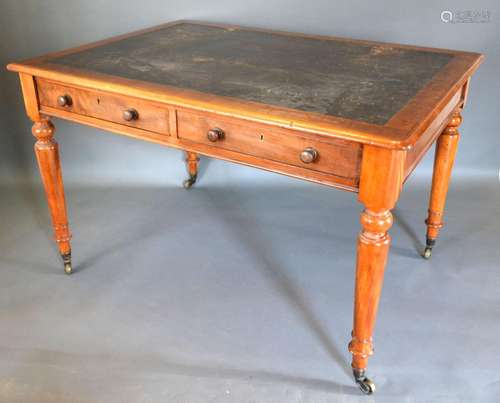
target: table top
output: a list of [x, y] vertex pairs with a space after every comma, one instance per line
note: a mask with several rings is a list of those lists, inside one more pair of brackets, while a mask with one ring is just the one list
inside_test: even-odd
[[34, 59], [10, 66], [12, 70], [21, 71], [38, 68], [38, 76], [51, 72], [91, 79], [95, 87], [98, 80], [145, 89], [149, 96], [162, 95], [156, 99], [210, 107], [222, 112], [247, 115], [251, 118], [276, 120], [289, 126], [304, 126], [317, 127], [330, 132], [346, 132], [355, 138], [370, 135], [375, 143], [379, 141], [404, 146], [416, 140], [413, 132], [434, 109], [466, 80], [481, 61], [481, 54], [398, 45], [330, 37], [302, 35], [232, 26], [180, 21]]

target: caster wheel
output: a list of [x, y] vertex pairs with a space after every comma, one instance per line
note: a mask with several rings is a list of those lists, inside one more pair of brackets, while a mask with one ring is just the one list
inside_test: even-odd
[[69, 253], [65, 255], [62, 255], [62, 257], [64, 265], [64, 272], [69, 275], [70, 274], [74, 271], [72, 270], [71, 257], [71, 253]]
[[70, 274], [72, 274], [72, 268], [71, 263], [65, 263], [64, 266], [64, 272], [69, 275]]
[[373, 394], [375, 392], [376, 388], [374, 382], [368, 378], [364, 377], [364, 378], [357, 380], [356, 381], [360, 389], [364, 394], [369, 395]]
[[430, 259], [432, 254], [432, 248], [426, 247], [422, 255], [424, 259]]
[[195, 176], [191, 176], [183, 182], [183, 187], [186, 189], [190, 189], [195, 183], [197, 178], [196, 174]]
[[373, 394], [375, 392], [376, 388], [374, 382], [365, 376], [365, 370], [363, 369], [353, 369], [353, 373], [355, 381], [358, 385], [360, 389], [364, 394], [369, 395]]

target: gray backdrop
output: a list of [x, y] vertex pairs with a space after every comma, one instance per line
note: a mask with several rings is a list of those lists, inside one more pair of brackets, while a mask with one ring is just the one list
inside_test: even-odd
[[[200, 182], [189, 192], [180, 188], [185, 170], [181, 152], [56, 120], [68, 202], [75, 273], [69, 278], [63, 274], [32, 152], [31, 124], [25, 115], [17, 77], [1, 68], [0, 158], [0, 402], [95, 403], [207, 402], [276, 403], [376, 402], [391, 403], [437, 402], [441, 403], [498, 402], [500, 394], [498, 335], [500, 331], [500, 284], [498, 230], [500, 222], [499, 139], [500, 54], [498, 2], [492, 1], [345, 1], [253, 0], [197, 1], [123, 0], [119, 1], [3, 0], [0, 9], [0, 64], [181, 18], [243, 24], [254, 26], [484, 52], [486, 60], [473, 79], [461, 130], [463, 134], [447, 205], [446, 224], [430, 262], [418, 256], [423, 246], [432, 152], [405, 187], [394, 214], [393, 239], [374, 339], [376, 352], [368, 368], [379, 390], [373, 398], [362, 397], [352, 382], [347, 347], [352, 320], [355, 243], [361, 207], [352, 194], [224, 162], [203, 160]], [[452, 24], [439, 21], [442, 10], [490, 11], [491, 23]]]
[[[472, 81], [470, 100], [465, 112], [462, 128], [463, 137], [457, 160], [455, 175], [479, 175], [493, 179], [497, 177], [499, 165], [498, 149], [500, 138], [497, 134], [499, 123], [498, 102], [500, 83], [496, 76], [500, 68], [500, 32], [496, 13], [497, 1], [420, 1], [416, 3], [407, 3], [396, 0], [379, 2], [318, 0], [306, 2], [297, 0], [205, 1], [186, 0], [178, 1], [145, 0], [137, 1], [115, 1], [3, 0], [0, 16], [2, 39], [0, 43], [0, 64], [57, 50], [177, 19], [197, 19], [320, 34], [328, 34], [357, 38], [476, 51], [486, 54], [486, 60]], [[116, 136], [102, 135], [100, 131], [63, 122], [56, 121], [62, 152], [64, 176], [67, 183], [154, 183], [163, 185], [180, 183], [184, 170], [180, 153], [166, 148]], [[0, 181], [14, 183], [33, 177], [32, 139], [30, 133], [30, 123], [25, 116], [16, 75], [2, 69], [0, 75], [2, 106], [0, 117], [2, 144], [0, 151]], [[205, 180], [223, 182], [248, 180], [252, 182], [293, 183], [286, 179], [226, 163], [213, 162], [205, 166]], [[448, 10], [490, 10], [491, 23], [443, 23], [440, 18], [441, 11]], [[428, 175], [433, 158], [428, 156], [425, 162], [415, 173]]]

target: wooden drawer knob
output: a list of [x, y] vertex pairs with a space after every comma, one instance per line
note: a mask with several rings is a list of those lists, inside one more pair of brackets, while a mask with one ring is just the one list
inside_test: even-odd
[[308, 147], [301, 152], [300, 157], [301, 161], [304, 163], [308, 164], [314, 162], [318, 159], [319, 154], [318, 151], [311, 147]]
[[57, 98], [57, 104], [62, 107], [69, 106], [71, 106], [72, 102], [72, 100], [70, 96], [65, 94], [66, 95], [62, 95]]
[[123, 119], [126, 121], [130, 121], [137, 120], [139, 116], [139, 113], [134, 109], [128, 109], [123, 112]]
[[219, 140], [223, 139], [224, 135], [224, 133], [222, 129], [218, 128], [212, 128], [214, 129], [210, 129], [207, 133], [207, 136], [208, 140], [212, 142], [216, 142]]

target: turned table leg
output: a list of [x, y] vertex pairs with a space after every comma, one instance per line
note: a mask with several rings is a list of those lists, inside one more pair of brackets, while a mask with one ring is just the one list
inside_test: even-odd
[[52, 123], [47, 119], [43, 119], [35, 122], [32, 128], [32, 132], [37, 140], [34, 147], [42, 180], [45, 190], [57, 244], [64, 263], [64, 269], [67, 274], [72, 273], [71, 258], [71, 250], [70, 243], [71, 235], [69, 229], [65, 201], [61, 169], [57, 142], [53, 139], [55, 129]]
[[352, 367], [355, 380], [364, 393], [369, 394], [375, 392], [375, 385], [366, 375], [368, 359], [373, 353], [373, 345], [372, 338], [375, 325], [378, 305], [383, 283], [384, 274], [390, 243], [389, 229], [392, 225], [393, 219], [390, 210], [394, 207], [400, 192], [404, 177], [404, 163], [405, 153], [401, 151], [378, 148], [373, 146], [364, 146], [359, 193], [359, 200], [366, 206], [361, 216], [361, 230], [358, 241], [354, 299], [354, 312], [352, 338], [349, 344], [349, 350], [352, 354]]
[[192, 187], [195, 183], [197, 179], [199, 159], [198, 155], [196, 153], [187, 151], [186, 154], [186, 165], [189, 176], [183, 183], [184, 188], [188, 189]]
[[349, 350], [353, 355], [352, 367], [354, 376], [362, 391], [368, 394], [372, 393], [375, 389], [374, 383], [365, 376], [365, 371], [368, 361], [368, 357], [373, 354], [373, 348], [372, 337], [383, 280], [385, 267], [390, 244], [390, 237], [387, 232], [393, 223], [392, 214], [387, 210], [382, 210], [377, 212], [365, 209], [361, 216], [362, 230], [358, 239], [357, 266], [356, 270], [354, 316], [354, 323], [351, 341], [349, 345]]
[[428, 213], [428, 217], [425, 221], [427, 225], [426, 247], [423, 254], [424, 258], [429, 259], [431, 254], [440, 230], [443, 226], [443, 216], [448, 189], [459, 138], [458, 128], [462, 121], [462, 118], [458, 110], [453, 116], [448, 124], [436, 142], [436, 148], [433, 175], [431, 192]]

